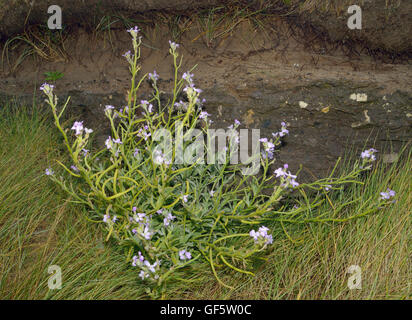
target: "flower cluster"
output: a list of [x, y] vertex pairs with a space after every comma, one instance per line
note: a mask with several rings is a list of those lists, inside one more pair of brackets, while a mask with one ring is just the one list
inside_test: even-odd
[[281, 131], [274, 133], [272, 133], [272, 136], [275, 137], [284, 137], [284, 136], [289, 134], [289, 130], [287, 128], [287, 124], [285, 122], [281, 122]]
[[279, 186], [286, 188], [290, 187], [295, 188], [299, 186], [299, 183], [294, 180], [298, 177], [295, 175], [291, 174], [291, 172], [286, 170], [288, 169], [288, 164], [285, 164], [283, 168], [281, 167], [275, 170], [274, 172], [276, 176], [276, 178], [280, 178], [281, 180], [281, 185]]
[[271, 160], [274, 158], [275, 147], [275, 144], [267, 139], [268, 138], [261, 138], [259, 141], [263, 143], [264, 148], [264, 152], [262, 152], [262, 157], [264, 158], [268, 157], [267, 158]]
[[168, 227], [170, 224], [170, 222], [176, 219], [176, 216], [173, 216], [170, 212], [166, 211], [165, 212], [166, 216], [163, 221], [164, 222], [164, 226]]
[[175, 53], [175, 52], [179, 46], [180, 45], [176, 43], [171, 41], [172, 40], [169, 40], [169, 44], [171, 49], [172, 54]]
[[151, 220], [149, 216], [148, 216], [144, 213], [137, 213], [137, 207], [132, 207], [133, 216], [131, 219], [130, 217], [130, 222], [134, 224], [134, 228], [132, 229], [132, 233], [136, 235], [140, 235], [143, 239], [147, 240], [151, 239], [155, 232], [154, 231], [150, 229], [150, 224]]
[[84, 130], [87, 136], [88, 135], [93, 132], [93, 131], [94, 130], [83, 127], [83, 121], [75, 121], [72, 128], [70, 129], [75, 131], [75, 135], [78, 136], [82, 134]]
[[158, 273], [160, 265], [160, 261], [155, 261], [152, 265], [149, 261], [145, 259], [141, 252], [139, 251], [137, 256], [133, 256], [132, 261], [132, 266], [135, 267], [140, 267], [141, 271], [140, 270], [139, 277], [143, 280], [144, 280], [150, 277], [152, 279], [157, 280], [159, 277]]
[[141, 127], [137, 133], [137, 135], [142, 137], [146, 142], [148, 139], [151, 135], [150, 131], [149, 133], [149, 128], [146, 124], [142, 129]]
[[263, 226], [259, 228], [258, 231], [252, 230], [251, 230], [249, 234], [254, 240], [256, 244], [263, 245], [265, 246], [273, 243], [273, 236], [268, 234], [269, 229], [267, 227]]
[[396, 192], [388, 188], [387, 187], [387, 191], [385, 192], [381, 192], [380, 195], [381, 195], [380, 200], [389, 200], [394, 197], [395, 197], [396, 193]]
[[371, 149], [366, 150], [361, 153], [361, 157], [362, 159], [366, 159], [371, 161], [375, 161], [376, 160], [376, 156], [373, 154], [379, 151], [371, 147]]
[[361, 153], [361, 157], [363, 161], [362, 160], [362, 165], [359, 167], [362, 169], [370, 169], [372, 165], [371, 165], [376, 159], [375, 153], [379, 151], [373, 148], [371, 148], [366, 150]]
[[40, 88], [40, 90], [44, 92], [46, 95], [50, 97], [53, 93], [54, 85], [48, 84], [49, 83], [44, 83]]
[[156, 71], [155, 69], [153, 73], [149, 73], [148, 76], [148, 78], [154, 82], [155, 83], [159, 80], [159, 76], [156, 72]]
[[181, 250], [180, 252], [179, 250], [179, 256], [180, 260], [190, 260], [192, 257], [191, 253], [185, 250]]

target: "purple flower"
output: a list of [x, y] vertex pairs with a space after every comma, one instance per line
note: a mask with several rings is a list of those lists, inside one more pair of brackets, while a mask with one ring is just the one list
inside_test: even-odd
[[134, 219], [137, 223], [141, 223], [144, 222], [145, 218], [146, 218], [146, 214], [144, 213], [137, 213], [136, 215], [135, 213]]
[[370, 161], [374, 161], [376, 160], [376, 156], [373, 154], [379, 151], [373, 148], [370, 149], [366, 150], [361, 153], [361, 158], [364, 159], [370, 159]]
[[153, 74], [151, 73], [149, 73], [148, 77], [154, 82], [156, 82], [159, 78], [158, 73], [157, 75], [156, 70], [154, 70]]
[[122, 56], [126, 58], [126, 59], [130, 64], [133, 63], [133, 60], [132, 60], [134, 56], [131, 52], [130, 50], [128, 51], [124, 54]]
[[149, 274], [145, 273], [145, 271], [141, 270], [139, 274], [139, 276], [143, 281], [144, 279], [149, 277]]
[[170, 222], [174, 220], [176, 217], [174, 216], [170, 213], [168, 213], [166, 217], [165, 217], [163, 221], [164, 221], [164, 224], [166, 227], [170, 225]]
[[188, 201], [188, 195], [183, 195], [182, 198], [185, 203], [189, 202]]
[[138, 33], [140, 32], [140, 30], [136, 25], [135, 27], [128, 30], [126, 31], [128, 32], [133, 36], [131, 37], [136, 38]]
[[134, 157], [138, 157], [139, 153], [139, 149], [135, 148], [134, 155]]
[[172, 51], [176, 51], [176, 50], [179, 46], [180, 45], [176, 43], [171, 41], [172, 40], [169, 40], [169, 44], [172, 50]]
[[54, 87], [55, 86], [47, 83], [44, 83], [40, 88], [40, 90], [44, 92], [47, 95], [51, 95], [53, 91]]
[[380, 195], [381, 195], [380, 200], [388, 200], [394, 197], [395, 197], [396, 193], [396, 192], [388, 188], [387, 187], [387, 191], [385, 192], [381, 192]]
[[199, 119], [203, 119], [208, 117], [209, 116], [211, 115], [205, 111], [202, 111], [199, 116]]
[[80, 171], [79, 170], [76, 166], [72, 165], [71, 164], [71, 169], [76, 172]]
[[112, 147], [112, 140], [110, 135], [107, 140], [106, 138], [105, 144], [107, 148], [107, 149], [111, 149]]
[[148, 226], [146, 225], [142, 233], [141, 234], [146, 240], [150, 240], [153, 234], [154, 233], [150, 231]]
[[54, 171], [50, 168], [46, 168], [48, 169], [45, 169], [45, 173], [47, 176], [54, 175]]
[[181, 250], [180, 252], [179, 250], [179, 256], [180, 260], [190, 260], [192, 257], [191, 253], [185, 250]]
[[106, 223], [110, 220], [110, 215], [109, 214], [105, 214], [103, 218], [103, 222], [107, 222]]
[[77, 136], [82, 134], [84, 128], [83, 125], [83, 121], [75, 121], [72, 128], [71, 129], [71, 130], [75, 130], [76, 131], [75, 134]]
[[190, 72], [185, 72], [182, 76], [183, 79], [187, 81], [190, 85], [193, 85], [193, 76], [195, 75], [188, 73]]
[[107, 112], [111, 110], [115, 109], [114, 106], [110, 105], [106, 105], [105, 108], [105, 112]]
[[255, 243], [261, 244], [265, 245], [273, 243], [273, 236], [268, 234], [269, 229], [267, 227], [263, 226], [259, 228], [258, 231], [252, 230], [250, 231], [249, 235], [254, 239]]

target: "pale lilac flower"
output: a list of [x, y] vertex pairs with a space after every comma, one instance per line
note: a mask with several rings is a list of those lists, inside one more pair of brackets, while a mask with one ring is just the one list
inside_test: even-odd
[[141, 234], [146, 240], [150, 240], [153, 234], [154, 233], [150, 231], [148, 226], [146, 225], [143, 232]]
[[239, 126], [241, 124], [239, 120], [235, 119], [234, 121], [236, 126]]
[[106, 223], [110, 220], [110, 215], [109, 214], [105, 214], [103, 218], [103, 222], [107, 222]]
[[286, 177], [287, 174], [284, 169], [280, 167], [281, 168], [276, 169], [274, 172], [276, 175], [276, 177]]
[[295, 188], [299, 186], [299, 183], [297, 182], [293, 179], [291, 179], [290, 183], [293, 188]]
[[387, 192], [381, 192], [380, 195], [381, 195], [380, 200], [388, 200], [394, 197], [395, 197], [396, 193], [396, 192], [388, 188], [387, 187]]
[[379, 151], [373, 148], [370, 149], [366, 150], [361, 153], [361, 158], [364, 159], [370, 159], [372, 161], [376, 160], [376, 158], [374, 154], [375, 153]]
[[176, 50], [179, 46], [179, 44], [175, 43], [170, 40], [169, 39], [169, 44], [172, 50], [172, 51], [176, 51]]
[[71, 129], [71, 130], [75, 130], [76, 131], [75, 134], [77, 136], [82, 134], [84, 128], [83, 125], [83, 121], [75, 121], [72, 128]]
[[209, 193], [211, 197], [213, 197], [215, 192], [216, 191], [211, 190]]
[[283, 168], [281, 167], [275, 170], [274, 173], [275, 173], [277, 178], [279, 178], [280, 177], [282, 182], [281, 185], [281, 186], [285, 187], [292, 186], [292, 188], [295, 188], [299, 186], [299, 183], [294, 180], [298, 177], [295, 175], [291, 174], [291, 172], [289, 170], [287, 173], [286, 168], [287, 170], [288, 166], [286, 163]]
[[164, 224], [166, 227], [170, 225], [170, 222], [174, 220], [176, 217], [174, 216], [170, 213], [168, 213], [166, 217], [165, 217], [163, 221], [164, 221]]
[[281, 130], [280, 132], [272, 133], [272, 136], [277, 137], [277, 136], [282, 137], [283, 137], [288, 134], [289, 134], [289, 130], [287, 128], [287, 124], [284, 122], [282, 122], [281, 124], [282, 128], [281, 126]]
[[263, 143], [264, 149], [265, 152], [262, 152], [262, 154], [263, 158], [269, 157], [268, 158], [273, 160], [274, 154], [275, 145], [266, 138], [262, 138], [258, 140]]
[[139, 255], [138, 259], [142, 262], [144, 262], [145, 259], [144, 258], [141, 252], [139, 250], [138, 252], [138, 257]]
[[54, 175], [54, 171], [50, 168], [46, 168], [48, 169], [45, 169], [45, 173], [47, 176]]
[[330, 185], [325, 185], [325, 190], [328, 191], [333, 187]]
[[114, 106], [110, 105], [106, 105], [105, 108], [105, 112], [107, 112], [111, 110], [115, 109]]
[[72, 165], [71, 164], [71, 169], [76, 172], [80, 171], [79, 170], [76, 166]]
[[126, 31], [129, 32], [132, 36], [133, 38], [137, 38], [137, 36], [140, 31], [140, 30], [136, 25], [135, 27], [128, 30]]
[[134, 54], [133, 54], [129, 51], [127, 51], [124, 55], [123, 53], [123, 58], [124, 56], [129, 63], [130, 64], [134, 63], [133, 62], [133, 60]]
[[134, 158], [135, 156], [137, 158], [139, 154], [139, 149], [135, 148], [134, 154]]
[[183, 197], [182, 198], [185, 203], [189, 202], [188, 201], [188, 195], [183, 195]]
[[145, 218], [146, 218], [146, 214], [144, 213], [137, 213], [136, 215], [135, 213], [134, 219], [137, 223], [141, 223], [144, 222]]
[[85, 133], [88, 134], [92, 133], [94, 131], [92, 129], [84, 128]]
[[84, 156], [86, 156], [88, 154], [89, 150], [85, 149], [82, 149], [83, 155]]
[[149, 73], [148, 77], [154, 82], [156, 82], [159, 78], [158, 73], [157, 75], [156, 70], [154, 70], [153, 74], [151, 73]]
[[211, 115], [205, 111], [202, 111], [199, 116], [199, 119], [203, 119], [208, 117], [209, 116]]
[[158, 263], [156, 261], [154, 264], [150, 264], [147, 260], [145, 262], [144, 260], [144, 265], [148, 268], [150, 272], [154, 273], [156, 272], [155, 267], [156, 267]]
[[44, 92], [47, 95], [51, 95], [53, 91], [54, 87], [55, 86], [47, 83], [44, 83], [40, 88], [40, 90]]
[[179, 250], [179, 256], [180, 260], [190, 260], [192, 258], [191, 253], [185, 250], [181, 250], [180, 252]]
[[182, 76], [182, 78], [188, 82], [189, 83], [193, 83], [193, 79], [192, 79], [194, 75], [189, 73], [190, 72], [185, 72]]
[[114, 216], [112, 220], [114, 224], [118, 219], [117, 216]]
[[144, 279], [149, 277], [149, 274], [145, 273], [142, 269], [139, 274], [139, 276], [143, 281]]
[[255, 242], [256, 243], [265, 245], [273, 243], [273, 236], [268, 234], [269, 229], [267, 227], [263, 226], [259, 228], [260, 229], [256, 232], [255, 230], [251, 230], [249, 234], [254, 240]]
[[251, 230], [249, 234], [255, 241], [258, 241], [258, 239], [260, 235], [259, 233], [254, 230]]
[[181, 99], [180, 101], [175, 103], [174, 105], [178, 110], [187, 111], [188, 104], [187, 102], [183, 102]]
[[119, 139], [113, 139], [113, 142], [117, 144], [122, 144], [122, 141]]
[[110, 135], [108, 139], [106, 139], [105, 144], [107, 148], [107, 149], [111, 149], [112, 147], [112, 140]]

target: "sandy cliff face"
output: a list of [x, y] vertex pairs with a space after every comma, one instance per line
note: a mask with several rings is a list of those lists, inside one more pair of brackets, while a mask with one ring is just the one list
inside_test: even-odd
[[[251, 5], [257, 8], [270, 5], [272, 11], [277, 11], [286, 14], [305, 28], [313, 28], [323, 35], [334, 41], [343, 42], [359, 42], [363, 44], [370, 50], [384, 50], [396, 54], [406, 52], [412, 53], [412, 1], [408, 0], [315, 0], [265, 0], [245, 1], [235, 1], [239, 5]], [[153, 10], [168, 10], [185, 12], [189, 14], [195, 9], [217, 5], [228, 5], [235, 0], [114, 0], [60, 0], [54, 2], [62, 8], [64, 15], [64, 23], [69, 25], [74, 24], [89, 23], [100, 20], [102, 16], [115, 12], [131, 18], [138, 12], [143, 12]], [[29, 24], [46, 24], [48, 16], [46, 11], [51, 2], [47, 0], [0, 0], [0, 36], [3, 40], [20, 32]], [[363, 24], [362, 29], [353, 32], [348, 29], [346, 22], [349, 16], [348, 9], [349, 5], [358, 5], [362, 8]]]
[[[211, 114], [216, 128], [225, 128], [238, 118], [242, 123], [241, 128], [260, 129], [262, 137], [269, 137], [280, 128], [281, 120], [290, 124], [290, 134], [278, 156], [279, 164], [288, 162], [294, 172], [303, 163], [302, 179], [322, 176], [348, 148], [361, 149], [374, 144], [388, 161], [394, 160], [400, 147], [412, 139], [412, 69], [408, 55], [412, 46], [411, 15], [412, 1], [388, 1], [384, 0], [362, 1], [363, 15], [363, 30], [348, 30], [346, 23], [348, 16], [345, 1], [302, 1], [295, 0], [294, 4], [306, 2], [304, 6], [289, 8], [293, 13], [287, 16], [280, 14], [264, 21], [265, 30], [255, 29], [247, 22], [239, 23], [229, 36], [206, 41], [204, 34], [194, 23], [179, 39], [180, 53], [184, 55], [183, 73], [198, 64], [194, 72], [196, 85], [204, 90], [205, 110]], [[98, 134], [97, 142], [103, 144], [108, 134], [103, 109], [107, 103], [120, 108], [126, 104], [125, 96], [129, 85], [128, 66], [122, 54], [131, 48], [130, 37], [122, 25], [112, 29], [110, 35], [103, 33], [96, 37], [77, 25], [63, 42], [67, 53], [66, 59], [45, 61], [36, 57], [26, 58], [16, 69], [12, 68], [23, 52], [23, 46], [15, 51], [11, 50], [4, 69], [0, 69], [0, 102], [16, 96], [28, 103], [32, 103], [34, 91], [38, 105], [42, 105], [43, 100], [39, 95], [38, 87], [45, 81], [44, 72], [59, 71], [65, 75], [54, 84], [61, 101], [71, 95], [68, 114], [82, 120]], [[141, 26], [144, 35], [142, 51], [142, 74], [156, 70], [160, 77], [160, 85], [165, 92], [170, 92], [173, 72], [168, 50], [168, 40], [172, 38], [168, 28], [153, 21], [155, 27]], [[0, 1], [0, 33], [9, 35], [21, 31], [22, 25], [13, 22], [25, 20], [29, 8], [25, 1]], [[125, 1], [116, 1], [115, 8], [131, 15], [140, 10], [173, 8], [183, 10], [200, 5], [209, 6], [215, 1]], [[95, 8], [97, 1], [62, 1], [66, 23], [90, 19], [90, 11], [84, 16], [84, 5]], [[27, 21], [31, 23], [45, 21], [46, 1], [33, 1], [34, 6]], [[114, 1], [101, 1], [101, 14], [114, 8]], [[150, 88], [146, 82], [142, 87], [141, 98], [147, 98]], [[375, 59], [380, 52], [385, 52], [386, 60]], [[324, 6], [328, 2], [339, 3], [334, 6]], [[392, 57], [403, 57], [393, 64]]]

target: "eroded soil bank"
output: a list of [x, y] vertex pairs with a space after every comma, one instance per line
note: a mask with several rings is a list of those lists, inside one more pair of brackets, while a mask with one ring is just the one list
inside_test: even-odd
[[[247, 23], [239, 23], [230, 36], [216, 39], [211, 45], [196, 28], [190, 29], [179, 39], [181, 53], [184, 57], [182, 73], [197, 65], [194, 71], [196, 86], [204, 90], [203, 96], [206, 100], [205, 109], [211, 114], [216, 128], [225, 128], [237, 118], [242, 122], [241, 128], [261, 128], [261, 135], [267, 137], [280, 128], [281, 120], [290, 124], [290, 134], [277, 157], [279, 164], [288, 162], [294, 172], [303, 163], [302, 177], [322, 176], [347, 149], [353, 146], [360, 149], [376, 144], [387, 161], [393, 161], [400, 147], [412, 139], [412, 68], [408, 61], [396, 64], [386, 63], [369, 55], [350, 55], [341, 47], [318, 41], [309, 47], [284, 17], [269, 20], [264, 33]], [[44, 72], [59, 71], [65, 75], [54, 84], [61, 100], [71, 95], [70, 113], [85, 121], [85, 125], [101, 132], [97, 140], [101, 143], [107, 137], [107, 124], [103, 110], [105, 105], [112, 104], [119, 108], [126, 104], [126, 95], [129, 84], [128, 64], [121, 55], [131, 48], [130, 36], [122, 29], [115, 29], [97, 36], [78, 28], [65, 40], [65, 48], [69, 55], [66, 61], [48, 61], [30, 58], [24, 60], [13, 73], [7, 66], [0, 74], [0, 96], [4, 98], [16, 95], [31, 103], [34, 91], [39, 95], [38, 87], [45, 81]], [[165, 92], [170, 92], [172, 77], [172, 61], [168, 51], [168, 40], [172, 37], [168, 28], [158, 26], [153, 28], [145, 27], [142, 51], [142, 73], [156, 71], [160, 76], [160, 85]], [[142, 98], [150, 91], [148, 84], [144, 83], [142, 90]], [[10, 60], [19, 56], [19, 52], [11, 52]], [[42, 98], [37, 96], [38, 103], [42, 104]]]

